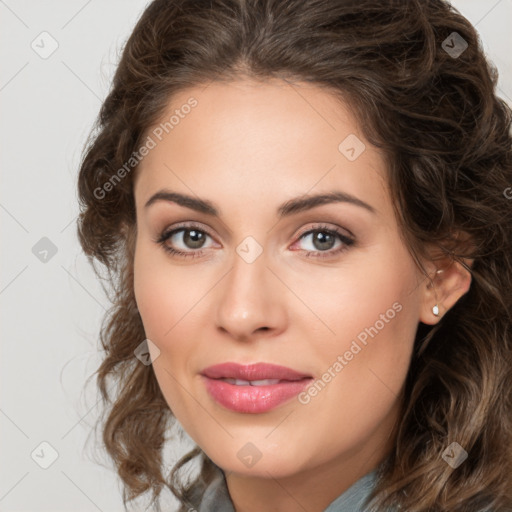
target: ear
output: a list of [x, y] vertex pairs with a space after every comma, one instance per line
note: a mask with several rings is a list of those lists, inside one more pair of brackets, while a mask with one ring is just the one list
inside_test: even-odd
[[[446, 312], [469, 290], [471, 284], [472, 278], [470, 271], [464, 267], [462, 263], [451, 258], [446, 257], [442, 259], [436, 259], [434, 264], [432, 260], [429, 265], [429, 277], [422, 282], [422, 298], [420, 306], [420, 314], [419, 319], [422, 323], [433, 325], [438, 323]], [[471, 268], [473, 261], [472, 259], [462, 259], [461, 261], [466, 265]], [[439, 314], [437, 317], [432, 310], [436, 304], [439, 310]]]

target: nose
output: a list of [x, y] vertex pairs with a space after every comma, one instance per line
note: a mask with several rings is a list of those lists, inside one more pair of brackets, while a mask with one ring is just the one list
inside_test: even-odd
[[284, 305], [284, 292], [282, 283], [267, 265], [266, 253], [264, 252], [254, 261], [249, 263], [237, 254], [234, 255], [232, 267], [219, 284], [219, 292], [215, 298], [216, 308], [216, 320], [218, 329], [228, 334], [234, 339], [246, 341], [259, 337], [269, 337], [274, 336], [283, 329], [286, 316]]

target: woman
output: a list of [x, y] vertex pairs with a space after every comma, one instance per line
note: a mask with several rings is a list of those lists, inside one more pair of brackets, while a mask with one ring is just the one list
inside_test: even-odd
[[[495, 94], [497, 73], [485, 59], [474, 27], [445, 1], [211, 0], [155, 0], [148, 6], [128, 40], [79, 173], [81, 209], [78, 232], [85, 253], [107, 267], [114, 301], [101, 333], [105, 357], [96, 375], [105, 403], [103, 441], [125, 486], [124, 503], [151, 490], [156, 506], [162, 489], [168, 487], [182, 503], [181, 510], [274, 511], [500, 511], [512, 508], [512, 357], [512, 205], [511, 110]], [[162, 451], [173, 426], [197, 445], [165, 475]], [[183, 471], [192, 460], [201, 464], [189, 479]], [[113, 396], [106, 387], [117, 385]]]

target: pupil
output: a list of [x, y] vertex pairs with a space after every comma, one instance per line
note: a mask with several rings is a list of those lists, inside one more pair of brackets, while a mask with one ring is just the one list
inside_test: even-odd
[[[188, 245], [192, 245], [191, 249], [192, 248], [197, 248], [201, 247], [203, 241], [203, 234], [200, 232], [196, 230], [187, 230], [185, 236], [185, 243]], [[198, 245], [193, 245], [196, 244]]]
[[[316, 248], [320, 250], [323, 249], [323, 250], [332, 248], [332, 244], [334, 237], [330, 234], [329, 234], [322, 232], [316, 232], [316, 236], [314, 236], [314, 244]], [[322, 245], [322, 244], [326, 244], [327, 245]]]

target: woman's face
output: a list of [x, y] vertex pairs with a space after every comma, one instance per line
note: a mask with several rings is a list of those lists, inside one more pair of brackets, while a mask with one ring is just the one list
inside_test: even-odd
[[[401, 240], [387, 185], [384, 158], [365, 138], [350, 110], [321, 88], [275, 81], [262, 84], [240, 81], [231, 84], [213, 83], [205, 88], [191, 88], [175, 96], [161, 123], [148, 130], [147, 151], [137, 171], [135, 186], [137, 233], [134, 282], [136, 298], [152, 354], [154, 372], [169, 407], [192, 439], [224, 470], [244, 474], [283, 477], [322, 465], [351, 464], [355, 467], [372, 467], [390, 450], [389, 435], [398, 414], [399, 398], [406, 377], [418, 322], [428, 320], [423, 278]], [[310, 198], [337, 193], [337, 199], [307, 202]], [[187, 253], [173, 255], [166, 248]], [[210, 367], [233, 362], [216, 370]], [[267, 364], [289, 369], [279, 371]]]

